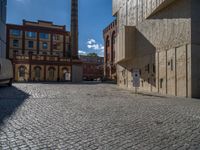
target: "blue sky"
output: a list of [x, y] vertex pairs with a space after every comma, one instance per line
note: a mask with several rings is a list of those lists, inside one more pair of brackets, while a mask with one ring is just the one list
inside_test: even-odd
[[[79, 0], [79, 50], [85, 53], [95, 52], [99, 54], [99, 55], [103, 55], [103, 35], [102, 30], [113, 21], [112, 12], [112, 0]], [[70, 30], [70, 0], [8, 0], [7, 19], [8, 23], [18, 24], [22, 24], [22, 20], [24, 19], [28, 20], [33, 21], [41, 20], [52, 21], [56, 24], [61, 25], [66, 25], [68, 30]]]

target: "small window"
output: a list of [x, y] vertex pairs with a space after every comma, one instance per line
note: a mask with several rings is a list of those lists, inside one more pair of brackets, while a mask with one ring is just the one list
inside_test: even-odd
[[59, 40], [60, 38], [60, 36], [58, 35], [53, 35], [53, 40]]
[[58, 43], [53, 43], [53, 49], [56, 50], [58, 49], [57, 44]]
[[153, 73], [156, 73], [156, 67], [154, 63], [153, 66]]
[[163, 88], [163, 79], [160, 79], [160, 88]]
[[34, 42], [32, 41], [28, 41], [28, 46], [29, 48], [33, 48], [34, 46]]
[[47, 49], [48, 47], [48, 45], [45, 41], [43, 44], [43, 49]]
[[19, 40], [13, 40], [13, 46], [15, 47], [19, 47]]
[[19, 77], [20, 77], [24, 78], [25, 76], [25, 67], [23, 66], [22, 65], [19, 69]]
[[35, 67], [35, 80], [40, 80], [41, 74], [41, 68], [39, 67]]
[[144, 81], [142, 79], [141, 84], [142, 82], [142, 87], [144, 87]]
[[142, 74], [142, 70], [140, 68], [139, 71], [140, 77]]
[[32, 38], [36, 38], [36, 32], [28, 32], [26, 33], [27, 37]]
[[40, 38], [43, 39], [49, 39], [49, 34], [45, 33], [40, 33]]
[[150, 72], [150, 65], [149, 64], [145, 66], [145, 72], [146, 70], [149, 74]]
[[110, 43], [109, 38], [106, 43], [106, 47], [109, 47], [110, 45]]
[[174, 69], [174, 66], [173, 59], [171, 59], [171, 71], [175, 70]]
[[21, 31], [20, 30], [12, 29], [11, 31], [11, 35], [16, 36], [21, 36]]

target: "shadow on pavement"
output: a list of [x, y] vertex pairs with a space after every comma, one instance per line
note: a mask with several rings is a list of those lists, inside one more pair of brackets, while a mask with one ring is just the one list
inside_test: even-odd
[[0, 125], [1, 127], [4, 123], [4, 121], [5, 119], [10, 117], [24, 102], [30, 95], [20, 90], [15, 87], [0, 86]]

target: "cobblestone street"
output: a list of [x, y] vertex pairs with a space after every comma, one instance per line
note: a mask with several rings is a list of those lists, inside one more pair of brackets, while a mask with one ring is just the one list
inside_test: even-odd
[[155, 150], [164, 149], [168, 150], [175, 149], [200, 149], [200, 100], [190, 99], [157, 97], [141, 95], [136, 96], [129, 91], [120, 90], [116, 85], [108, 84], [14, 84], [12, 88], [6, 87], [0, 87], [0, 149], [24, 149], [55, 149], [92, 150], [96, 149], [101, 150], [135, 150], [144, 150], [151, 149]]

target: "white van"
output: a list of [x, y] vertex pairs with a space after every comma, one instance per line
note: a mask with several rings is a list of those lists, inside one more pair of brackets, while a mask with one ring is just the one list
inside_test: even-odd
[[1, 58], [0, 59], [0, 84], [7, 84], [8, 86], [12, 86], [13, 74], [13, 67], [11, 61], [7, 59]]

